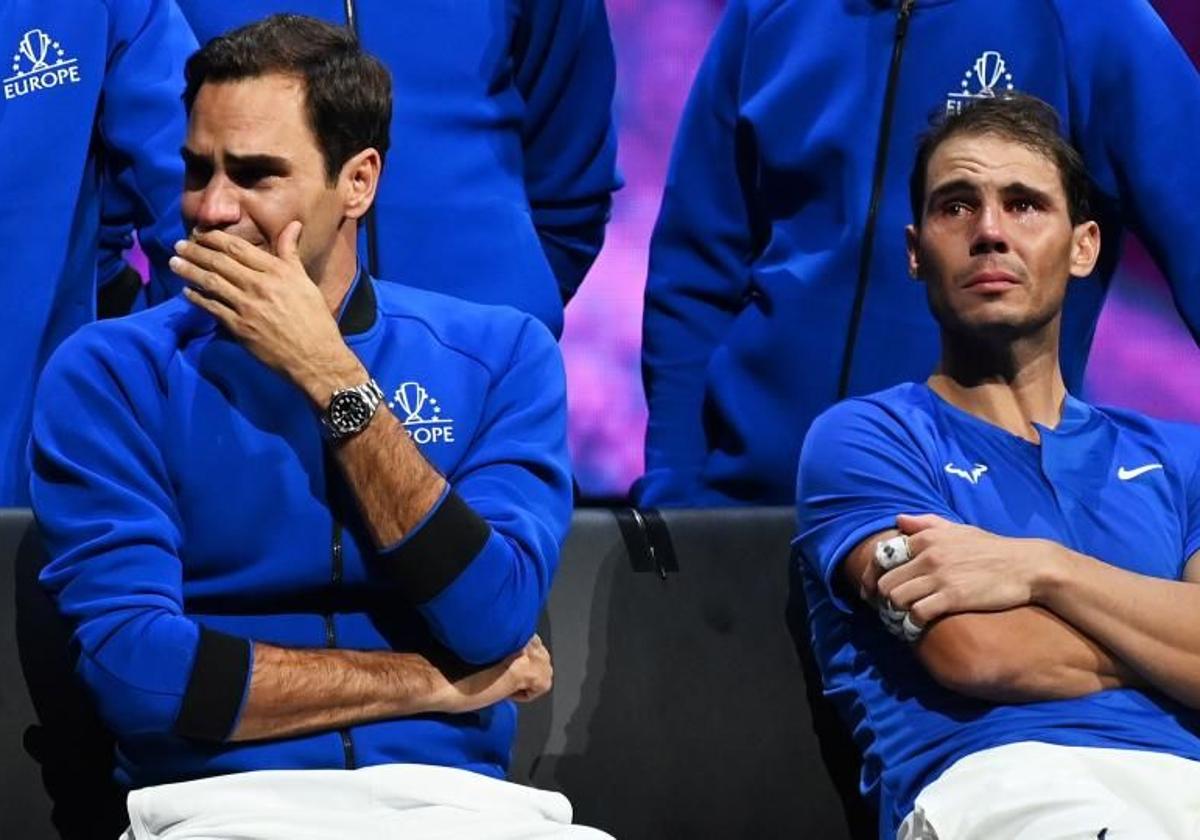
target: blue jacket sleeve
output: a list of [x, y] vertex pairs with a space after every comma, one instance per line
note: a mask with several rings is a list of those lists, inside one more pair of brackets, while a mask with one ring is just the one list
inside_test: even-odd
[[199, 708], [200, 719], [211, 714], [211, 686], [226, 685], [222, 725], [232, 720], [249, 679], [249, 643], [204, 630], [184, 614], [181, 554], [182, 533], [173, 489], [153, 433], [158, 426], [159, 380], [145, 355], [131, 350], [128, 342], [108, 342], [99, 328], [115, 323], [85, 327], [55, 352], [40, 382], [33, 417], [31, 500], [50, 559], [40, 579], [73, 629], [77, 672], [93, 697], [101, 717], [118, 737], [147, 733], [182, 732], [178, 722], [185, 707]]
[[99, 136], [104, 148], [105, 168], [103, 190], [100, 272], [101, 284], [119, 273], [120, 250], [129, 246], [129, 230], [136, 227], [139, 240], [151, 263], [151, 279], [146, 291], [148, 304], [156, 303], [176, 293], [181, 285], [167, 267], [174, 242], [183, 236], [179, 205], [183, 181], [179, 150], [186, 135], [186, 117], [181, 98], [184, 86], [183, 66], [198, 44], [174, 0], [110, 0], [109, 57], [99, 121]]
[[752, 181], [746, 176], [756, 168], [751, 134], [739, 124], [739, 91], [749, 23], [744, 1], [731, 0], [694, 82], [676, 139], [660, 214], [652, 237], [643, 318], [643, 380], [649, 411], [645, 453], [646, 471], [634, 490], [640, 504], [678, 506], [696, 503], [696, 483], [708, 448], [701, 418], [709, 360], [743, 306], [755, 247], [752, 231]]
[[1191, 244], [1195, 234], [1195, 198], [1200, 192], [1200, 73], [1146, 0], [1111, 0], [1098, 15], [1095, 5], [1082, 0], [1061, 0], [1059, 4], [1068, 61], [1072, 116], [1070, 131], [1100, 194], [1119, 203], [1123, 217], [1147, 247], [1168, 280], [1177, 306], [1195, 339], [1200, 343], [1200, 252]]
[[611, 206], [611, 194], [621, 185], [616, 170], [616, 134], [611, 111], [615, 84], [615, 60], [603, 0], [526, 0], [514, 39], [514, 81], [526, 104], [522, 127], [525, 185], [535, 227], [548, 261], [557, 278], [564, 303], [572, 297], [600, 250]]
[[956, 523], [962, 520], [948, 505], [935, 468], [920, 456], [922, 446], [905, 427], [873, 403], [853, 400], [838, 404], [817, 418], [810, 428], [802, 447], [797, 480], [797, 535], [795, 543], [808, 570], [823, 582], [834, 604], [844, 611], [851, 610], [836, 577], [843, 558], [869, 535], [894, 527], [898, 514], [935, 514]]
[[557, 565], [559, 549], [570, 523], [572, 489], [566, 443], [565, 378], [557, 344], [541, 323], [527, 317], [507, 366], [497, 373], [487, 396], [479, 433], [463, 460], [447, 478], [452, 490], [388, 558], [439, 641], [467, 663], [491, 663], [521, 648], [534, 633]]

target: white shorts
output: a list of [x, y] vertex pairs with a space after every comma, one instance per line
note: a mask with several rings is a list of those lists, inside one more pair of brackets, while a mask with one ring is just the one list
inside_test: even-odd
[[1183, 840], [1200, 837], [1200, 762], [1156, 752], [1119, 749], [1057, 746], [1038, 742], [1019, 742], [967, 755], [922, 790], [897, 834], [897, 840], [1105, 840]]
[[435, 840], [515, 840], [527, 838], [574, 840], [613, 840], [609, 835], [595, 829], [571, 825], [572, 806], [562, 794], [538, 790], [459, 769], [409, 764], [376, 766], [354, 770], [299, 770], [246, 772], [134, 790], [127, 797], [131, 825], [120, 840], [320, 840], [416, 838]]

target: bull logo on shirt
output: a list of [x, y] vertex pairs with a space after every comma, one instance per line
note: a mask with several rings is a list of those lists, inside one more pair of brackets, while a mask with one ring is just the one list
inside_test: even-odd
[[975, 463], [970, 470], [955, 466], [952, 462], [948, 462], [944, 467], [945, 473], [965, 479], [973, 485], [977, 485], [982, 475], [989, 470], [987, 466], [981, 463]]

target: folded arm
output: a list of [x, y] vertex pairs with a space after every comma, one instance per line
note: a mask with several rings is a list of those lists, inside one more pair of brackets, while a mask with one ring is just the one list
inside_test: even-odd
[[371, 721], [427, 713], [466, 713], [509, 699], [528, 701], [540, 696], [550, 689], [552, 672], [549, 655], [537, 635], [524, 648], [491, 667], [477, 669], [446, 663], [435, 664], [421, 654], [378, 651], [288, 649], [262, 643], [254, 644], [254, 663], [246, 702], [230, 740], [239, 741], [285, 737], [361, 724]]
[[995, 611], [966, 611], [932, 617], [900, 585], [900, 576], [881, 575], [873, 560], [876, 542], [901, 533], [892, 528], [866, 538], [848, 554], [843, 563], [843, 580], [864, 600], [873, 607], [888, 596], [895, 607], [912, 611], [913, 617], [926, 630], [912, 647], [916, 657], [938, 683], [961, 694], [993, 702], [1012, 703], [1078, 697], [1105, 689], [1138, 683], [1136, 675], [1105, 647], [1046, 609], [1030, 605]]

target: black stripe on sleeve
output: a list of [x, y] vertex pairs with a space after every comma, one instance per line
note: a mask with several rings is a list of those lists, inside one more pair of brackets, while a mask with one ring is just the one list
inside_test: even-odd
[[404, 586], [406, 596], [412, 603], [419, 604], [429, 601], [452, 583], [479, 553], [491, 534], [491, 526], [451, 489], [438, 508], [423, 525], [398, 546], [383, 557], [390, 574]]
[[232, 732], [242, 702], [250, 672], [251, 644], [249, 640], [202, 627], [195, 660], [174, 730], [180, 736], [209, 741], [225, 741]]

